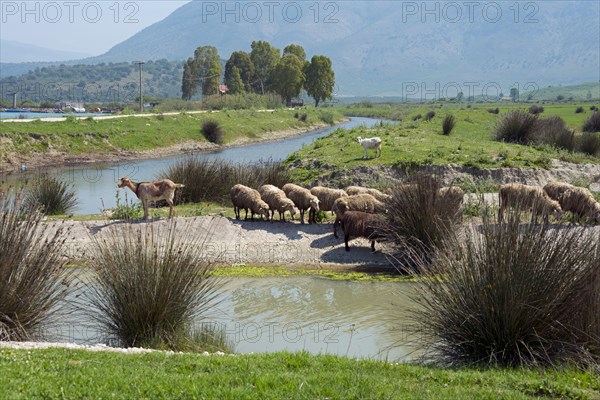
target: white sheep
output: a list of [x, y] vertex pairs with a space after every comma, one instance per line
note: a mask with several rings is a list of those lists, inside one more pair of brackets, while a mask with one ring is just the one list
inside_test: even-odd
[[573, 222], [582, 218], [586, 218], [594, 221], [600, 224], [600, 204], [594, 197], [591, 192], [587, 189], [579, 187], [573, 187], [562, 194], [559, 201], [563, 210], [572, 212], [575, 218]]
[[285, 221], [285, 213], [286, 211], [290, 212], [291, 218], [294, 219], [294, 216], [298, 211], [293, 201], [286, 196], [284, 191], [280, 189], [276, 186], [267, 184], [262, 186], [258, 190], [262, 198], [269, 206], [271, 213], [271, 220], [273, 220], [275, 211], [279, 211], [280, 220]]
[[382, 140], [378, 137], [365, 138], [364, 140], [360, 135], [357, 139], [358, 143], [362, 145], [364, 149], [364, 154], [363, 158], [365, 159], [368, 158], [368, 149], [375, 149], [376, 151], [376, 155], [379, 156], [381, 155], [381, 150]]
[[321, 186], [316, 186], [310, 189], [311, 194], [312, 194], [318, 198], [320, 202], [319, 205], [320, 210], [327, 211], [332, 211], [332, 207], [335, 200], [342, 197], [347, 197], [348, 195], [345, 190], [339, 189], [333, 189]]
[[525, 210], [531, 210], [532, 214], [532, 222], [536, 222], [537, 215], [541, 214], [546, 224], [548, 221], [548, 216], [551, 212], [558, 221], [563, 217], [563, 211], [559, 203], [549, 197], [541, 187], [527, 185], [516, 183], [505, 184], [500, 186], [499, 196], [500, 200], [500, 206], [498, 216], [499, 221], [503, 221], [503, 212], [507, 207], [518, 208]]
[[283, 186], [283, 190], [288, 198], [292, 200], [300, 212], [301, 223], [304, 224], [304, 214], [307, 209], [309, 210], [308, 223], [316, 223], [316, 214], [320, 209], [320, 201], [316, 196], [312, 195], [309, 190], [294, 184], [288, 183]]
[[350, 186], [346, 188], [346, 191], [349, 196], [353, 195], [362, 194], [366, 193], [371, 195], [380, 201], [384, 202], [390, 200], [392, 196], [384, 193], [376, 189], [359, 186]]
[[253, 221], [254, 214], [262, 214], [268, 220], [270, 216], [268, 204], [261, 199], [260, 193], [256, 190], [240, 184], [236, 184], [231, 188], [230, 193], [231, 198], [234, 208], [236, 219], [240, 219], [240, 210], [245, 209], [245, 219], [247, 220], [248, 209], [251, 209], [251, 218]]

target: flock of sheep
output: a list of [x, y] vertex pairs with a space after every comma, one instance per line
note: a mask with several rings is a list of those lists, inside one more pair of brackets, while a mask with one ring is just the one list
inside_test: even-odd
[[[236, 218], [241, 219], [241, 209], [245, 210], [246, 220], [250, 209], [252, 221], [255, 214], [272, 221], [277, 210], [280, 218], [285, 223], [285, 212], [290, 213], [292, 219], [299, 212], [300, 222], [304, 224], [304, 215], [308, 210], [308, 223], [316, 223], [316, 214], [319, 210], [330, 211], [337, 217], [333, 226], [335, 238], [340, 225], [344, 231], [346, 250], [349, 251], [348, 242], [351, 237], [363, 237], [369, 239], [373, 251], [378, 229], [384, 222], [383, 214], [387, 213], [387, 202], [393, 197], [376, 189], [352, 185], [344, 190], [318, 186], [308, 189], [288, 182], [281, 188], [271, 185], [263, 185], [258, 190], [239, 184], [234, 185], [230, 192]], [[583, 188], [560, 182], [551, 182], [542, 187], [513, 183], [501, 185], [499, 192], [499, 221], [508, 207], [531, 211], [533, 223], [541, 215], [546, 223], [551, 215], [559, 221], [565, 212], [571, 212], [576, 220], [583, 218], [600, 223], [600, 204], [588, 189]], [[142, 202], [144, 209], [144, 219], [148, 218], [148, 201], [165, 199], [170, 207], [169, 218], [173, 213], [173, 200], [175, 189], [185, 187], [166, 179], [160, 181], [136, 183], [125, 177], [120, 179], [118, 186], [130, 188]], [[459, 187], [452, 186], [439, 189], [439, 197], [456, 215], [461, 216], [464, 193]], [[409, 190], [414, 185], [399, 185], [396, 190]]]

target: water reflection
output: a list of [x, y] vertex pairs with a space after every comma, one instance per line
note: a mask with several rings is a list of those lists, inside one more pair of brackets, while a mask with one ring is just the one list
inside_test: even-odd
[[[234, 278], [228, 280], [219, 298], [220, 303], [200, 323], [218, 324], [234, 342], [237, 353], [289, 351], [307, 351], [314, 354], [335, 354], [352, 357], [392, 360], [408, 360], [413, 349], [408, 345], [409, 338], [406, 333], [406, 316], [411, 303], [407, 295], [412, 291], [411, 283], [333, 281], [309, 276], [302, 277]], [[48, 340], [58, 340], [89, 344], [108, 341], [86, 316], [78, 312], [49, 330]]]

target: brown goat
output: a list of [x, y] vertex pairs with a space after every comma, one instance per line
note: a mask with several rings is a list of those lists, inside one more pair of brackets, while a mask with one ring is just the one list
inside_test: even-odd
[[148, 202], [151, 201], [166, 200], [169, 206], [169, 218], [172, 218], [174, 209], [173, 201], [176, 188], [184, 188], [184, 184], [177, 184], [168, 179], [151, 182], [143, 182], [137, 183], [126, 177], [124, 177], [119, 180], [118, 187], [120, 188], [127, 187], [131, 189], [141, 201], [144, 209], [144, 219], [148, 220]]

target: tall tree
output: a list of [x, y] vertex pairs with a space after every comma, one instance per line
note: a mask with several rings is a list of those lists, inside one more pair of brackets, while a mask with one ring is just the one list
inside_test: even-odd
[[304, 63], [296, 56], [292, 54], [288, 54], [283, 56], [272, 72], [270, 81], [271, 87], [276, 93], [280, 95], [289, 103], [293, 97], [297, 97], [300, 93], [303, 87], [305, 79], [303, 70], [304, 68]]
[[280, 58], [280, 51], [265, 41], [253, 41], [251, 45], [252, 51], [251, 49], [250, 57], [255, 69], [253, 83], [254, 90], [258, 93], [264, 94], [272, 71], [278, 63]]
[[229, 77], [228, 81], [227, 78], [225, 82], [228, 87], [230, 94], [237, 94], [245, 92], [245, 86], [241, 77], [240, 71], [237, 66], [233, 66], [230, 70]]
[[197, 88], [197, 81], [194, 77], [193, 73], [194, 61], [191, 57], [184, 64], [183, 76], [182, 81], [182, 100], [190, 100], [195, 92]]
[[291, 45], [286, 46], [283, 51], [283, 56], [290, 54], [296, 55], [302, 62], [306, 62], [306, 53], [304, 49], [301, 45], [293, 44], [289, 44]]
[[321, 101], [332, 98], [335, 81], [334, 73], [331, 60], [328, 57], [320, 55], [322, 56], [313, 56], [310, 63], [305, 68], [306, 81], [304, 85], [308, 95], [314, 98], [316, 108]]
[[218, 93], [219, 85], [221, 78], [222, 69], [217, 49], [212, 46], [203, 46], [197, 48], [194, 53], [194, 58], [188, 60], [184, 66], [184, 72], [182, 82], [182, 98], [189, 99], [197, 92], [198, 84], [201, 86], [203, 95], [210, 95]]
[[226, 86], [231, 86], [232, 72], [233, 67], [237, 67], [239, 75], [244, 86], [241, 91], [251, 91], [251, 84], [255, 69], [249, 54], [243, 51], [237, 51], [232, 53], [225, 66], [225, 70], [224, 77]]

